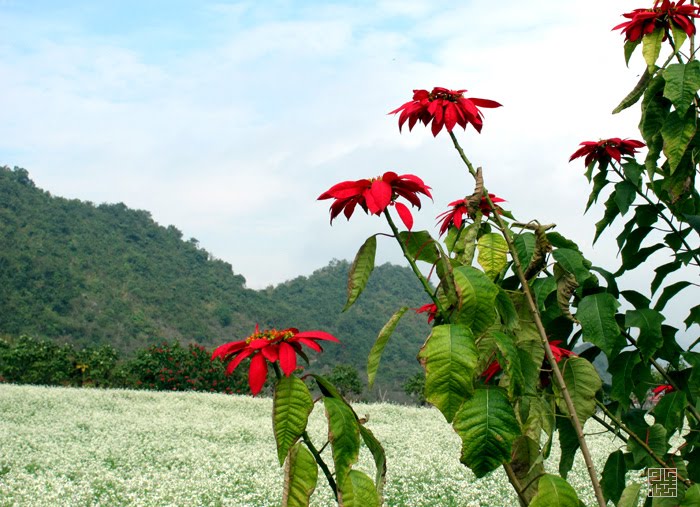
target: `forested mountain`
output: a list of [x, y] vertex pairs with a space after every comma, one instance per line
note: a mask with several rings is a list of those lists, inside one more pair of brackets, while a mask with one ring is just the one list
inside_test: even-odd
[[[261, 326], [327, 330], [342, 339], [342, 346], [330, 344], [315, 366], [350, 362], [364, 372], [367, 354], [381, 327], [402, 304], [417, 308], [426, 301], [420, 286], [409, 269], [387, 264], [376, 268], [364, 294], [348, 312], [340, 313], [344, 303], [348, 261], [334, 261], [307, 277], [300, 277], [260, 292], [246, 288], [243, 276], [235, 274], [230, 264], [217, 259], [199, 247], [196, 239], [184, 240], [178, 228], [158, 226], [147, 211], [129, 209], [123, 204], [96, 204], [56, 197], [36, 187], [25, 169], [0, 167], [0, 334], [17, 335], [24, 334], [55, 339], [81, 345], [111, 344], [123, 354], [166, 339], [212, 346], [249, 335], [257, 321]], [[408, 312], [384, 354], [387, 369], [377, 380], [393, 387], [419, 369], [414, 356], [430, 330], [424, 317]]]

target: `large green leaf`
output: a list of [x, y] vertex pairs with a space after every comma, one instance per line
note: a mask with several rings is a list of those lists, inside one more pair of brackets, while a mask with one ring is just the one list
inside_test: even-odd
[[368, 376], [368, 386], [370, 389], [373, 385], [381, 358], [383, 352], [390, 337], [393, 333], [400, 319], [408, 309], [408, 307], [402, 307], [395, 313], [383, 327], [380, 332], [369, 354], [367, 370]]
[[637, 344], [641, 353], [644, 358], [650, 358], [663, 344], [663, 340], [661, 326], [665, 318], [662, 314], [657, 311], [650, 309], [637, 309], [627, 311], [625, 315], [625, 326], [639, 328], [640, 332], [637, 340]]
[[660, 28], [656, 28], [653, 32], [643, 36], [642, 41], [642, 46], [643, 55], [648, 67], [648, 71], [652, 74], [655, 70], [655, 64], [659, 56], [662, 45], [665, 32]]
[[519, 323], [519, 318], [511, 297], [505, 290], [498, 286], [499, 291], [495, 300], [495, 306], [503, 327], [507, 330], [513, 330], [517, 328]]
[[616, 503], [617, 507], [638, 507], [639, 505], [640, 494], [641, 484], [637, 483], [632, 483], [625, 488], [617, 504]]
[[654, 307], [654, 310], [661, 312], [664, 308], [670, 299], [671, 299], [682, 290], [687, 287], [693, 285], [690, 281], [682, 280], [665, 287], [662, 293]]
[[491, 279], [495, 279], [505, 267], [507, 264], [507, 259], [508, 247], [506, 242], [502, 235], [497, 233], [489, 233], [481, 236], [477, 243], [479, 251], [477, 260], [486, 273]]
[[[630, 403], [630, 394], [636, 391], [636, 387], [638, 383], [637, 375], [638, 371], [637, 366], [641, 364], [641, 359], [637, 351], [625, 351], [613, 358], [610, 362], [609, 371], [612, 376], [612, 386], [609, 396], [614, 400], [626, 405]], [[645, 391], [649, 386], [644, 386]]]
[[332, 448], [333, 459], [335, 466], [336, 481], [341, 484], [347, 475], [350, 468], [358, 459], [360, 445], [359, 422], [351, 408], [341, 399], [333, 397], [324, 397], [324, 402], [329, 428], [329, 438]]
[[371, 235], [364, 243], [358, 251], [349, 271], [347, 289], [347, 301], [342, 311], [347, 310], [357, 299], [364, 289], [372, 271], [373, 271], [376, 252], [376, 236]]
[[506, 375], [501, 379], [501, 385], [507, 388], [510, 397], [519, 396], [525, 391], [525, 384], [520, 362], [520, 356], [516, 347], [514, 337], [498, 331], [494, 331], [489, 334], [493, 337], [500, 353], [499, 362]]
[[306, 429], [309, 414], [312, 412], [314, 405], [312, 397], [305, 383], [297, 377], [292, 376], [281, 378], [275, 386], [273, 405], [273, 428], [276, 441], [279, 461], [283, 464], [290, 447], [294, 445]]
[[386, 466], [386, 455], [383, 447], [370, 430], [363, 425], [360, 425], [360, 434], [365, 444], [370, 451], [374, 459], [376, 469], [375, 486], [381, 503], [384, 484], [385, 484], [387, 467]]
[[474, 335], [478, 335], [493, 325], [496, 318], [495, 301], [500, 289], [481, 271], [470, 266], [462, 266], [454, 269], [453, 278], [459, 298], [459, 309], [454, 321], [469, 327], [473, 331]]
[[473, 374], [477, 364], [478, 355], [473, 334], [468, 327], [461, 325], [441, 325], [433, 328], [431, 334], [418, 354], [418, 358], [426, 372], [425, 398], [442, 412], [448, 422], [451, 422], [460, 406], [469, 396], [473, 390]]
[[620, 304], [610, 293], [599, 293], [586, 296], [579, 303], [576, 319], [581, 323], [583, 334], [583, 339], [597, 346], [610, 358], [616, 356], [626, 344], [625, 340], [620, 333], [619, 327], [615, 319], [616, 311]]
[[555, 259], [565, 270], [574, 275], [579, 285], [582, 285], [586, 280], [592, 276], [589, 270], [588, 264], [580, 252], [570, 249], [558, 248], [552, 254]]
[[339, 483], [339, 496], [338, 501], [339, 507], [378, 507], [381, 505], [379, 496], [376, 490], [375, 486], [370, 477], [362, 472], [355, 470], [351, 470], [347, 475], [343, 481]]
[[520, 435], [520, 429], [516, 418], [505, 391], [499, 388], [493, 388], [483, 387], [475, 390], [473, 396], [464, 402], [454, 418], [453, 427], [462, 440], [462, 452], [460, 461], [471, 469], [478, 479], [510, 460], [513, 441]]
[[618, 450], [609, 455], [604, 467], [600, 482], [602, 487], [604, 497], [607, 501], [612, 500], [616, 505], [619, 501], [625, 488], [625, 480], [627, 469], [622, 451]]
[[682, 265], [682, 261], [674, 261], [669, 263], [661, 265], [654, 270], [656, 274], [651, 284], [651, 288], [652, 296], [662, 284], [666, 276], [672, 272], [677, 271]]
[[615, 197], [616, 203], [623, 217], [627, 212], [634, 201], [636, 196], [636, 186], [626, 180], [624, 180], [615, 184]]
[[439, 252], [436, 246], [435, 241], [430, 235], [428, 231], [404, 231], [399, 233], [399, 239], [404, 245], [411, 256], [416, 260], [423, 261], [433, 265], [439, 259]]
[[550, 474], [546, 474], [540, 478], [538, 485], [538, 493], [530, 504], [530, 507], [580, 507], [580, 502], [573, 487], [560, 477]]
[[569, 419], [560, 416], [557, 420], [557, 427], [561, 452], [560, 453], [559, 473], [565, 480], [569, 472], [572, 468], [576, 453], [580, 447], [580, 443], [575, 429]]
[[682, 115], [693, 105], [693, 101], [698, 90], [700, 90], [700, 62], [696, 60], [686, 63], [681, 63], [669, 65], [664, 71], [664, 76], [666, 83], [664, 90], [664, 97], [668, 98], [672, 103], [677, 111]]
[[[582, 425], [595, 411], [596, 407], [595, 400], [595, 396], [597, 392], [602, 386], [602, 382], [594, 366], [588, 361], [579, 357], [570, 357], [559, 363], [562, 374], [576, 411], [579, 420]], [[553, 383], [554, 389], [557, 399], [557, 405], [564, 414], [569, 414], [565, 401], [557, 384]]]
[[697, 507], [700, 503], [700, 485], [696, 484], [687, 490], [684, 497], [682, 501], [679, 505], [679, 507]]
[[298, 443], [290, 449], [285, 468], [285, 473], [283, 494], [282, 507], [308, 507], [310, 497], [315, 489], [317, 482], [318, 469], [317, 464], [311, 452], [299, 443]]
[[538, 442], [527, 436], [521, 435], [514, 440], [512, 451], [512, 458], [510, 464], [511, 468], [523, 487], [530, 485], [522, 492], [529, 501], [536, 495], [536, 479], [544, 473], [544, 468], [542, 456]]
[[669, 435], [673, 434], [677, 429], [680, 429], [684, 421], [684, 413], [686, 405], [686, 396], [684, 392], [680, 391], [676, 391], [665, 394], [657, 404], [652, 411], [656, 422], [662, 425], [666, 430]]
[[661, 130], [663, 141], [663, 151], [667, 158], [671, 175], [679, 165], [691, 141], [695, 135], [697, 128], [697, 114], [695, 108], [691, 108], [682, 117], [678, 111], [671, 112], [666, 119]]
[[530, 232], [524, 232], [515, 236], [513, 242], [519, 259], [522, 266], [528, 266], [535, 250], [536, 240], [534, 233]]
[[615, 218], [619, 215], [620, 211], [616, 201], [615, 191], [613, 191], [605, 202], [605, 209], [603, 217], [595, 225], [596, 231], [594, 237], [594, 244], [607, 227], [614, 222]]
[[[668, 448], [667, 441], [667, 434], [665, 429], [659, 423], [652, 426], [648, 426], [642, 431], [637, 430], [638, 435], [657, 456], [664, 456]], [[645, 467], [643, 466], [655, 467], [659, 464], [648, 455], [647, 451], [634, 440], [630, 438], [627, 443], [628, 450], [631, 452], [635, 465]]]

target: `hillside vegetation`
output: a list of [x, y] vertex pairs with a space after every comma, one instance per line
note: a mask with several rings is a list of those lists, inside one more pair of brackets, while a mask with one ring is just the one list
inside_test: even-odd
[[[185, 240], [176, 226], [160, 227], [147, 211], [129, 209], [123, 204], [100, 204], [60, 198], [36, 187], [25, 169], [0, 167], [0, 334], [40, 336], [79, 346], [111, 345], [123, 355], [164, 340], [198, 343], [210, 347], [249, 335], [256, 323], [268, 327], [297, 327], [301, 329], [322, 329], [339, 336], [343, 345], [329, 345], [313, 367], [318, 368], [344, 362], [364, 371], [367, 355], [381, 327], [400, 306], [418, 307], [427, 301], [410, 269], [388, 264], [377, 267], [364, 294], [348, 312], [340, 313], [345, 301], [345, 287], [349, 262], [334, 260], [308, 277], [299, 277], [260, 292], [245, 287], [245, 279], [228, 264], [199, 247], [196, 239]], [[414, 355], [430, 330], [424, 317], [409, 313], [403, 319], [384, 354], [386, 365], [377, 381], [380, 388], [400, 391], [400, 384], [419, 369]]]

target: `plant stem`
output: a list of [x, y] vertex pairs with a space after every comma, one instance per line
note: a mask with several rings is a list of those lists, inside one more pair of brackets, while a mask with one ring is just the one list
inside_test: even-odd
[[628, 438], [621, 434], [621, 432], [613, 427], [600, 417], [598, 415], [594, 414], [592, 418], [607, 429], [611, 433], [621, 440], [626, 443], [628, 442]]
[[304, 431], [302, 434], [303, 441], [314, 457], [317, 463], [323, 472], [326, 477], [327, 481], [331, 488], [337, 501], [338, 497], [337, 485], [328, 467], [321, 456], [318, 450], [316, 449], [308, 435], [307, 431]]
[[524, 495], [524, 491], [515, 473], [509, 463], [504, 463], [503, 466], [507, 476], [510, 482], [517, 494], [520, 500], [521, 506], [526, 507], [529, 503]]
[[[603, 403], [596, 399], [596, 404], [614, 424], [627, 433], [631, 439], [635, 441], [639, 446], [643, 448], [648, 455], [664, 468], [674, 468], [676, 467], [671, 467], [650, 448], [645, 441], [640, 438], [636, 433], [629, 428], [621, 421], [614, 416]], [[678, 479], [682, 481], [686, 486], [691, 487], [693, 483], [688, 479], [676, 474]]]
[[[498, 212], [494, 212], [493, 217], [501, 229], [513, 261], [513, 268], [521, 284], [530, 312], [539, 334], [547, 359], [552, 368], [552, 373], [564, 399], [571, 422], [576, 432], [582, 454], [584, 458], [599, 507], [606, 507], [607, 503], [604, 498], [602, 490], [588, 446], [570, 394], [554, 356], [535, 301], [529, 286], [525, 278], [521, 264], [507, 227], [501, 216]], [[461, 148], [454, 134], [450, 133], [456, 148], [472, 175], [476, 176], [476, 172]], [[490, 209], [497, 210], [486, 188], [483, 188], [483, 194], [488, 203]]]
[[400, 238], [398, 229], [392, 219], [387, 209], [385, 209], [384, 214], [393, 233], [395, 238], [400, 246], [404, 256], [408, 261], [414, 273], [421, 283], [424, 289], [438, 309], [438, 313], [444, 317], [446, 315], [445, 310], [439, 300], [435, 295], [427, 280], [417, 266], [415, 261]]

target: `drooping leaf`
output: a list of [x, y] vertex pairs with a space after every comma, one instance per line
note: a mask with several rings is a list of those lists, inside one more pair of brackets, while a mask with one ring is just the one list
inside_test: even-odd
[[684, 217], [688, 223], [695, 231], [697, 233], [700, 235], [700, 215], [695, 215], [685, 214]]
[[283, 494], [282, 507], [308, 507], [310, 498], [316, 487], [317, 482], [318, 468], [316, 461], [310, 451], [300, 443], [296, 443], [291, 449], [287, 457], [285, 468], [285, 473]]
[[557, 262], [554, 266], [554, 274], [557, 285], [557, 301], [558, 307], [562, 314], [568, 319], [576, 323], [578, 322], [575, 317], [571, 314], [570, 307], [570, 300], [576, 288], [579, 286], [574, 275], [564, 268]]
[[342, 311], [344, 311], [352, 306], [364, 289], [374, 268], [375, 257], [376, 253], [376, 236], [371, 235], [364, 243], [358, 251], [349, 271], [347, 289], [347, 301]]
[[530, 262], [535, 250], [536, 239], [534, 233], [530, 232], [524, 232], [515, 236], [513, 242], [519, 259], [522, 266], [527, 266]]
[[628, 181], [624, 180], [619, 182], [615, 186], [615, 198], [618, 208], [623, 216], [625, 215], [634, 201], [636, 196], [636, 187]]
[[664, 96], [670, 100], [680, 115], [684, 115], [688, 108], [692, 106], [697, 91], [700, 90], [700, 62], [694, 60], [687, 63], [680, 63], [669, 65], [664, 71], [664, 78], [666, 82], [664, 89]]
[[583, 285], [586, 280], [592, 276], [585, 260], [581, 253], [574, 250], [561, 248], [554, 250], [553, 254], [552, 254], [556, 261], [567, 271], [575, 276], [579, 285]]
[[519, 319], [518, 315], [511, 298], [503, 288], [498, 287], [499, 290], [495, 300], [496, 309], [501, 321], [502, 326], [507, 330], [512, 330], [518, 327]]
[[309, 415], [312, 411], [314, 406], [313, 399], [305, 383], [295, 376], [283, 377], [275, 385], [273, 404], [273, 427], [277, 448], [279, 463], [283, 464], [289, 450], [297, 441], [305, 430]]
[[674, 391], [664, 395], [654, 408], [652, 412], [656, 423], [661, 424], [666, 430], [667, 434], [671, 435], [678, 429], [680, 429], [684, 421], [684, 414], [686, 403], [686, 396], [684, 392], [680, 391]]
[[619, 290], [617, 284], [616, 278], [614, 274], [600, 267], [596, 266], [592, 266], [590, 271], [595, 271], [603, 276], [607, 284], [607, 292], [613, 295], [614, 297], [619, 298]]
[[612, 385], [610, 393], [610, 398], [623, 404], [629, 404], [630, 395], [634, 390], [636, 383], [636, 379], [634, 376], [634, 369], [641, 361], [641, 359], [636, 351], [625, 351], [610, 360], [609, 371], [612, 376]]
[[680, 50], [684, 43], [687, 39], [687, 35], [684, 29], [674, 23], [671, 23], [671, 31], [673, 39], [673, 46], [676, 52]]
[[637, 483], [632, 483], [624, 489], [620, 498], [617, 504], [616, 503], [617, 507], [639, 507], [639, 503], [640, 495], [641, 484]]
[[638, 347], [644, 358], [648, 358], [652, 356], [654, 352], [662, 346], [663, 342], [661, 325], [665, 318], [662, 314], [655, 310], [649, 309], [637, 309], [635, 310], [628, 310], [625, 315], [625, 327], [638, 327], [640, 331], [637, 341]]
[[[645, 92], [642, 104], [642, 116], [640, 120], [639, 130], [651, 151], [654, 138], [658, 134], [662, 127], [665, 119], [668, 115], [671, 107], [671, 102], [662, 95], [665, 84], [663, 76], [659, 74], [649, 83], [648, 88]], [[654, 166], [659, 155], [652, 155]], [[646, 159], [645, 166], [649, 167], [646, 162], [650, 162], [650, 159]]]
[[655, 64], [659, 56], [664, 35], [664, 29], [657, 28], [651, 33], [644, 35], [642, 39], [642, 49], [643, 55], [648, 67], [648, 71], [652, 74], [655, 70]]
[[411, 256], [417, 261], [422, 261], [431, 264], [435, 264], [439, 257], [439, 252], [436, 246], [435, 241], [430, 235], [428, 231], [403, 231], [399, 233], [399, 239], [404, 245]]
[[512, 459], [510, 463], [511, 468], [518, 479], [523, 488], [530, 484], [522, 493], [528, 500], [532, 500], [536, 494], [536, 479], [544, 473], [543, 457], [540, 452], [539, 443], [528, 436], [522, 435], [514, 440], [512, 451]]
[[386, 455], [383, 447], [370, 430], [363, 425], [360, 425], [360, 434], [365, 444], [372, 454], [375, 464], [376, 469], [375, 484], [380, 503], [382, 502], [383, 490], [386, 479], [386, 473], [387, 469], [386, 464]]
[[544, 357], [544, 350], [539, 338], [532, 339], [527, 336], [533, 331], [537, 332], [532, 324], [532, 329], [528, 330], [528, 326], [524, 326], [519, 329], [516, 335], [516, 345], [518, 353], [520, 357], [520, 367], [522, 372], [524, 387], [529, 394], [533, 394], [536, 391], [539, 384], [540, 370]]
[[616, 504], [619, 502], [625, 488], [625, 478], [627, 470], [622, 450], [618, 450], [609, 455], [604, 467], [600, 482], [602, 487], [604, 497], [606, 501], [612, 500]]
[[625, 339], [621, 336], [618, 324], [615, 318], [616, 311], [620, 304], [610, 293], [599, 293], [586, 296], [579, 303], [576, 319], [581, 323], [583, 334], [583, 339], [597, 346], [610, 358], [615, 357], [626, 344]]
[[461, 325], [440, 325], [433, 328], [430, 336], [418, 354], [418, 358], [426, 372], [425, 398], [442, 412], [448, 422], [451, 422], [460, 406], [470, 395], [473, 390], [473, 382], [472, 377], [477, 364], [478, 355], [473, 334], [468, 327]]
[[691, 325], [696, 324], [700, 324], [700, 305], [696, 305], [690, 309], [689, 313], [684, 322], [687, 330]]
[[[584, 359], [579, 357], [569, 357], [560, 362], [559, 365], [561, 372], [574, 405], [579, 420], [582, 425], [595, 411], [596, 406], [595, 401], [595, 396], [597, 392], [602, 386], [602, 382], [595, 368], [591, 363]], [[561, 392], [557, 384], [553, 383], [554, 392], [557, 396], [556, 400], [559, 408], [563, 413], [568, 415], [569, 412]]]
[[[649, 72], [648, 68], [645, 68], [643, 73], [635, 87], [620, 103], [612, 112], [612, 114], [616, 114], [632, 106], [642, 97], [650, 82], [652, 74]], [[636, 43], [629, 47], [629, 42], [625, 43], [626, 58], [628, 62], [629, 58], [627, 54], [628, 46], [630, 49], [629, 56], [635, 47], [636, 49]]]
[[505, 391], [499, 388], [483, 387], [475, 390], [473, 396], [466, 400], [454, 417], [453, 428], [462, 440], [462, 452], [460, 461], [471, 469], [478, 479], [510, 460], [513, 441], [520, 435], [520, 429], [518, 423]]
[[538, 309], [542, 312], [545, 308], [545, 301], [550, 294], [557, 289], [557, 283], [554, 277], [549, 276], [545, 278], [538, 278], [532, 281], [531, 289], [537, 303]]
[[627, 180], [636, 188], [640, 188], [642, 181], [641, 175], [645, 172], [645, 167], [633, 159], [626, 159], [622, 164], [624, 174]]
[[530, 504], [530, 507], [580, 507], [580, 502], [574, 488], [563, 479], [555, 475], [550, 474], [546, 474], [539, 479], [538, 488], [538, 493]]
[[651, 302], [647, 297], [640, 293], [636, 291], [632, 290], [625, 290], [620, 293], [627, 301], [633, 305], [635, 309], [641, 309], [650, 308]]
[[688, 281], [679, 281], [664, 288], [661, 295], [658, 300], [654, 307], [654, 310], [661, 312], [665, 307], [669, 300], [670, 300], [677, 294], [682, 290], [687, 287], [692, 285], [692, 283]]
[[380, 507], [380, 499], [376, 490], [375, 486], [370, 477], [363, 473], [357, 470], [351, 470], [339, 485], [339, 502], [339, 507]]
[[592, 189], [585, 207], [584, 213], [588, 211], [593, 204], [596, 203], [601, 191], [607, 186], [610, 182], [607, 177], [607, 172], [601, 170], [592, 178], [593, 185]]
[[[513, 337], [498, 331], [494, 331], [489, 334], [493, 337], [500, 353], [499, 363], [505, 372], [507, 379], [507, 389], [510, 397], [519, 396], [523, 393], [525, 389], [524, 380], [520, 363], [520, 357]], [[503, 378], [501, 381], [503, 387]]]
[[458, 323], [468, 326], [475, 335], [479, 335], [493, 324], [496, 318], [495, 301], [500, 289], [483, 272], [470, 266], [461, 266], [454, 269], [453, 278], [459, 299], [459, 308], [454, 320]]
[[368, 386], [370, 389], [373, 385], [381, 358], [381, 357], [390, 337], [393, 333], [401, 318], [409, 308], [407, 307], [403, 307], [396, 311], [392, 316], [387, 323], [383, 326], [369, 354], [368, 359], [367, 371], [368, 375]]
[[449, 306], [457, 304], [458, 298], [453, 271], [453, 267], [449, 258], [440, 250], [440, 256], [436, 264], [436, 270], [438, 277], [440, 280], [440, 288], [442, 289], [442, 293], [446, 300]]
[[566, 479], [573, 465], [576, 453], [579, 449], [580, 445], [575, 429], [568, 418], [559, 417], [557, 421], [557, 427], [561, 452], [560, 455], [560, 461], [558, 470], [561, 476]]
[[[627, 66], [629, 66], [629, 61], [633, 53], [637, 46], [641, 43], [641, 39], [637, 39], [636, 41], [625, 41], [624, 47], [625, 61]], [[645, 70], [648, 75], [647, 68]]]
[[350, 407], [341, 399], [333, 397], [324, 397], [324, 404], [328, 421], [329, 431], [328, 435], [332, 448], [333, 461], [335, 466], [336, 481], [342, 484], [352, 465], [357, 462], [360, 446], [359, 423], [356, 416]]
[[663, 151], [667, 158], [671, 175], [677, 169], [691, 141], [695, 135], [697, 128], [697, 117], [695, 108], [690, 108], [682, 117], [678, 111], [671, 112], [666, 119], [661, 130], [663, 141]]
[[492, 279], [496, 278], [507, 264], [507, 257], [508, 247], [506, 242], [502, 235], [497, 233], [489, 233], [481, 236], [477, 242], [477, 246], [479, 251], [477, 259], [478, 263], [483, 268], [485, 273]]
[[[652, 426], [648, 426], [644, 431], [636, 433], [657, 456], [664, 456], [668, 448], [666, 436], [667, 436], [666, 430], [659, 423]], [[647, 451], [633, 439], [629, 439], [627, 443], [628, 450], [632, 453], [634, 463], [638, 465], [654, 467], [658, 465], [656, 461], [648, 455]]]

